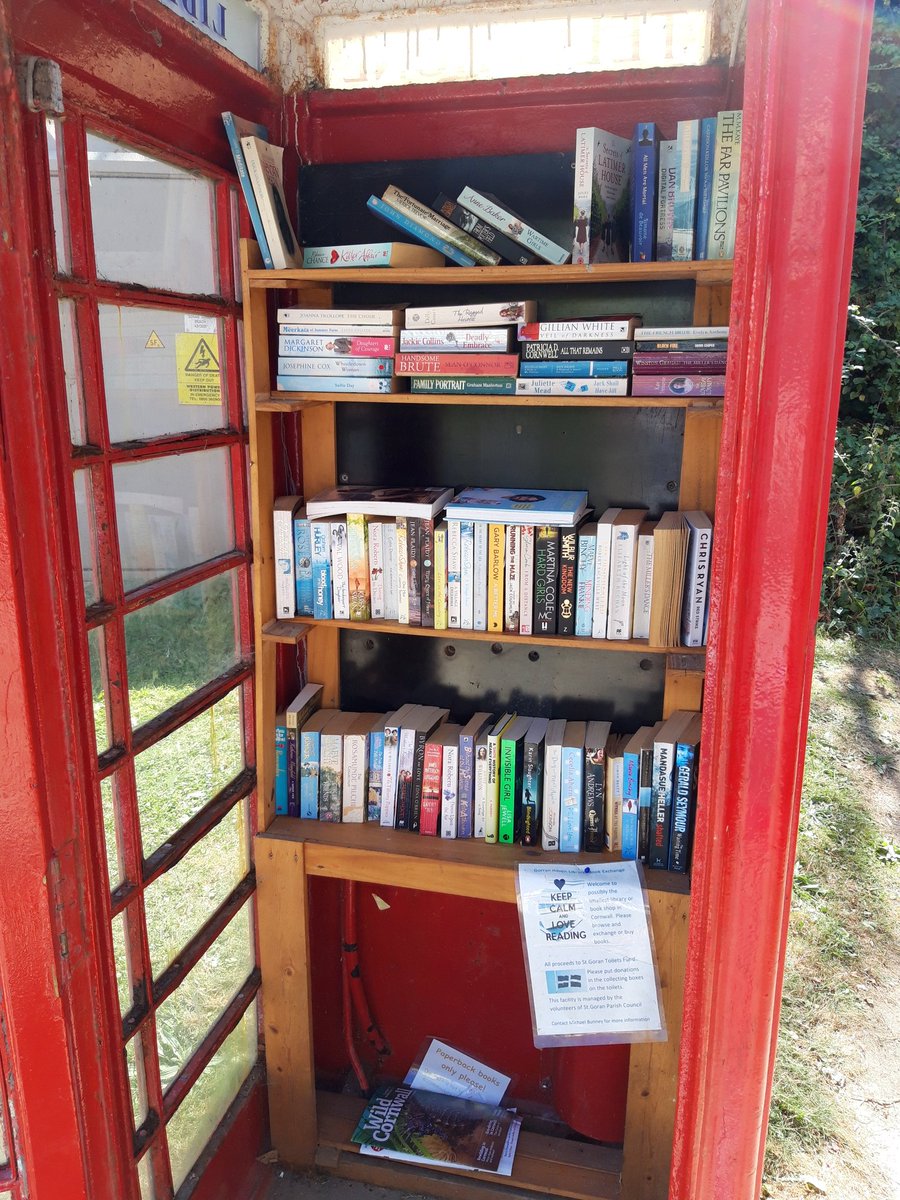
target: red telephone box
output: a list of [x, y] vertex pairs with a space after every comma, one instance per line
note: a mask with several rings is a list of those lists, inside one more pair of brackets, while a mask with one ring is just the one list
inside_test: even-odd
[[[532, 1100], [552, 1075], [556, 1107], [578, 1129], [601, 1070], [611, 1095], [598, 1136], [610, 1142], [639, 1109], [648, 1143], [623, 1174], [622, 1200], [758, 1196], [777, 1025], [854, 225], [870, 5], [749, 4], [744, 69], [719, 66], [287, 96], [153, 0], [119, 4], [2, 2], [4, 171], [0, 185], [2, 480], [0, 510], [6, 786], [0, 796], [0, 1011], [5, 1035], [0, 1044], [0, 1196], [27, 1197], [249, 1196], [266, 1181], [256, 1157], [267, 1136], [266, 1090], [254, 1040], [258, 1021], [274, 1093], [298, 1065], [274, 1060], [284, 1030], [267, 1029], [266, 998], [292, 985], [255, 953], [256, 874], [243, 848], [256, 823], [250, 568], [252, 549], [242, 399], [236, 193], [219, 113], [227, 109], [264, 122], [309, 165], [457, 157], [464, 127], [466, 155], [569, 151], [573, 130], [603, 110], [624, 133], [650, 106], [660, 121], [720, 107], [743, 107], [746, 138], [730, 311], [731, 353], [717, 473], [715, 566], [704, 692], [704, 754], [686, 957], [665, 965], [683, 1004], [683, 1023], [666, 1046], [641, 1051], [642, 1069], [658, 1081], [660, 1056], [671, 1059], [670, 1089], [650, 1095], [619, 1052], [561, 1054], [549, 1064], [526, 1054], [511, 1034], [508, 1050]], [[200, 186], [208, 275], [193, 274], [201, 243], [165, 259], [166, 274], [133, 280], [94, 205], [107, 170]], [[230, 775], [178, 812], [171, 829], [148, 832], [141, 790], [183, 728], [198, 721], [237, 732], [241, 754]], [[114, 346], [125, 368], [206, 335], [220, 354], [217, 415], [154, 423], [153, 391], [125, 390], [110, 365]], [[228, 486], [228, 527], [196, 532], [204, 552], [186, 551], [159, 511], [147, 518], [148, 560], [119, 486], [194, 461], [203, 454], [205, 488]], [[187, 606], [194, 615], [225, 603], [230, 624], [226, 650], [211, 635], [203, 668], [183, 694], [146, 698], [165, 671], [165, 645], [152, 647], [154, 677], [138, 654], [141, 614], [154, 605]], [[344, 1068], [335, 957], [339, 927], [326, 917], [314, 962], [320, 1067]], [[233, 980], [194, 1038], [172, 1051], [163, 1035], [180, 995], [201, 1008], [203, 968], [231, 936], [239, 946]], [[23, 106], [14, 67], [30, 55], [60, 64], [66, 116], [52, 124]], [[427, 950], [427, 925], [439, 922], [456, 954], [466, 953], [454, 925], [467, 903], [400, 886], [394, 900]], [[383, 1009], [394, 1004], [375, 925], [362, 920], [372, 990]], [[189, 939], [170, 953], [161, 914], [178, 901], [195, 911]], [[315, 1162], [315, 1130], [300, 1130], [287, 1152], [273, 1107], [275, 1144], [298, 1166]], [[449, 993], [461, 1012], [481, 978], [477, 955]], [[213, 1087], [225, 1047], [243, 1070]], [[204, 1130], [196, 1145], [181, 1133], [194, 1120]], [[293, 647], [278, 666], [289, 677]]]

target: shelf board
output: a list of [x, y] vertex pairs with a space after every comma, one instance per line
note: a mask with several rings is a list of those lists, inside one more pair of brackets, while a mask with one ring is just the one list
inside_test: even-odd
[[258, 394], [255, 399], [257, 412], [292, 412], [331, 403], [367, 403], [430, 406], [435, 405], [509, 407], [564, 408], [648, 408], [717, 410], [723, 407], [723, 397], [692, 397], [587, 396], [479, 395], [397, 393], [277, 392]]
[[326, 1173], [389, 1187], [400, 1187], [406, 1192], [423, 1192], [435, 1196], [458, 1197], [465, 1186], [467, 1196], [489, 1200], [536, 1193], [542, 1196], [570, 1197], [574, 1200], [616, 1200], [620, 1195], [621, 1151], [590, 1143], [521, 1132], [510, 1178], [488, 1171], [462, 1171], [436, 1162], [428, 1167], [359, 1155], [359, 1147], [349, 1140], [367, 1103], [362, 1099], [319, 1091], [316, 1098], [319, 1126], [319, 1147], [315, 1164]]
[[403, 269], [383, 268], [252, 270], [248, 272], [249, 287], [266, 289], [299, 287], [304, 285], [325, 286], [342, 283], [390, 283], [400, 285], [428, 285], [489, 284], [494, 285], [561, 284], [636, 283], [673, 280], [693, 280], [706, 284], [728, 284], [732, 278], [732, 261], [706, 260], [686, 262], [609, 263], [586, 266], [562, 265], [471, 267], [440, 267]]
[[[574, 855], [527, 847], [493, 844], [474, 839], [445, 839], [425, 836], [368, 823], [342, 824], [279, 816], [258, 838], [304, 843], [306, 874], [502, 902], [515, 903], [515, 867], [521, 862], [556, 863], [568, 866], [620, 861], [609, 853]], [[650, 869], [643, 873], [647, 890], [687, 894], [690, 889], [687, 875]]]
[[[263, 637], [268, 640], [295, 641], [306, 635], [311, 628], [343, 629], [381, 634], [439, 638], [451, 641], [474, 641], [525, 646], [541, 646], [629, 652], [647, 654], [683, 655], [695, 660], [705, 656], [706, 647], [652, 647], [643, 639], [617, 640], [581, 637], [529, 635], [467, 630], [451, 630], [409, 625], [387, 620], [364, 621], [350, 620], [318, 620], [308, 617], [283, 619], [263, 626]], [[285, 633], [289, 626], [295, 626], [299, 632], [295, 638], [287, 639]]]

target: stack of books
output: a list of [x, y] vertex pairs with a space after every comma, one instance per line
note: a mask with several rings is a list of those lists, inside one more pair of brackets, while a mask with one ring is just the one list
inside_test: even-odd
[[278, 349], [277, 389], [290, 392], [326, 392], [391, 393], [399, 390], [394, 368], [398, 334], [402, 321], [402, 307], [361, 309], [283, 308], [276, 312], [279, 326]]
[[683, 396], [688, 395], [718, 397], [724, 396], [728, 341], [728, 326], [708, 326], [704, 327], [677, 326], [673, 327], [646, 327], [636, 330], [632, 369], [632, 396]]
[[535, 301], [515, 301], [407, 308], [404, 328], [400, 335], [400, 352], [396, 361], [396, 375], [410, 377], [410, 392], [433, 394], [493, 395], [514, 394], [519, 363], [518, 353], [514, 351], [514, 328], [518, 322], [534, 320], [536, 313]]
[[546, 396], [561, 395], [623, 396], [628, 394], [629, 367], [634, 351], [636, 331], [642, 321], [639, 316], [629, 314], [622, 316], [522, 322], [518, 328], [521, 362], [516, 388], [517, 394]]

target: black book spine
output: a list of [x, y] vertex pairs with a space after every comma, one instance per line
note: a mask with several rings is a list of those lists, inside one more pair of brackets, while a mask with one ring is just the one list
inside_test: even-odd
[[592, 748], [585, 756], [583, 838], [583, 849], [587, 852], [600, 852], [604, 849], [605, 826], [606, 755], [603, 749]]
[[552, 340], [519, 343], [522, 361], [551, 361], [584, 359], [591, 360], [609, 360], [618, 361], [632, 359], [635, 343], [631, 341], [606, 340], [565, 342]]
[[410, 831], [419, 832], [420, 825], [425, 749], [428, 736], [427, 731], [417, 731], [415, 737], [413, 776], [412, 780], [409, 825]]
[[[653, 753], [652, 745], [642, 747], [640, 754], [639, 777], [639, 793], [640, 799], [638, 841], [638, 858], [642, 861], [647, 861], [649, 850], [652, 804], [652, 781]], [[649, 802], [644, 803], [644, 797], [647, 793], [651, 794]]]
[[639, 352], [709, 352], [721, 353], [728, 351], [728, 339], [674, 339], [672, 340], [642, 340], [636, 343], [636, 347]]
[[465, 231], [514, 265], [533, 265], [539, 261], [537, 257], [486, 223], [452, 199], [441, 193], [430, 206], [461, 229]]
[[419, 543], [421, 579], [421, 623], [423, 627], [434, 628], [435, 579], [434, 568], [434, 521], [429, 519], [421, 519], [419, 523], [420, 531]]
[[408, 829], [411, 810], [412, 788], [413, 775], [403, 770], [398, 776], [395, 824], [396, 829]]
[[650, 840], [648, 855], [648, 866], [652, 868], [668, 869], [672, 790], [673, 765], [672, 760], [674, 747], [670, 744], [663, 743], [655, 745], [654, 756], [651, 807]]
[[533, 629], [536, 634], [556, 634], [558, 602], [559, 531], [557, 527], [536, 527], [535, 536], [535, 572]]
[[526, 741], [524, 747], [521, 814], [522, 818], [521, 844], [525, 846], [536, 846], [540, 844], [541, 810], [543, 771], [543, 741], [537, 742]]
[[573, 527], [561, 529], [559, 547], [559, 585], [557, 631], [560, 636], [574, 636], [577, 544], [577, 530]]
[[422, 622], [421, 589], [421, 521], [417, 518], [407, 518], [408, 568], [409, 622], [410, 626], [421, 626]]
[[671, 841], [669, 870], [686, 874], [689, 864], [693, 827], [693, 820], [696, 797], [696, 754], [694, 745], [677, 745], [672, 810]]

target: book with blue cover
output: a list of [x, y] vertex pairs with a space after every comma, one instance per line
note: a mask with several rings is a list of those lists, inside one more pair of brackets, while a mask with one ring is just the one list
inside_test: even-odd
[[476, 260], [460, 250], [439, 236], [419, 225], [405, 214], [399, 211], [379, 197], [372, 195], [367, 202], [367, 206], [372, 213], [384, 221], [442, 254], [457, 265], [466, 267], [476, 265]]
[[704, 260], [708, 257], [707, 243], [712, 203], [714, 177], [715, 147], [717, 123], [717, 117], [710, 117], [701, 119], [698, 170], [698, 187], [694, 255], [695, 259]]
[[519, 378], [548, 378], [563, 377], [572, 378], [589, 377], [626, 378], [628, 374], [628, 360], [579, 360], [577, 361], [524, 361], [519, 364]]
[[304, 509], [295, 514], [293, 527], [294, 537], [295, 566], [296, 612], [297, 616], [314, 616], [314, 601], [312, 559], [312, 548], [310, 522], [307, 518]]
[[445, 514], [448, 519], [464, 519], [501, 524], [575, 525], [587, 511], [588, 494], [584, 491], [568, 491], [527, 488], [483, 488], [471, 487], [465, 489], [446, 504]]
[[697, 206], [697, 182], [700, 135], [700, 119], [678, 121], [676, 140], [676, 181], [673, 214], [672, 257], [674, 261], [691, 261], [695, 256], [694, 236]]
[[230, 112], [223, 112], [222, 118], [240, 184], [256, 239], [266, 268], [273, 269], [274, 265], [266, 237], [259, 209], [250, 180], [240, 138], [248, 136], [254, 136], [268, 142], [268, 132], [266, 127], [236, 116]]
[[584, 721], [567, 721], [565, 728], [560, 767], [559, 851], [578, 853], [582, 847], [583, 804], [584, 792], [584, 753], [587, 726]]
[[637, 262], [654, 261], [656, 257], [656, 234], [657, 210], [659, 134], [654, 122], [641, 122], [635, 128], [632, 147], [632, 206], [631, 261]]

